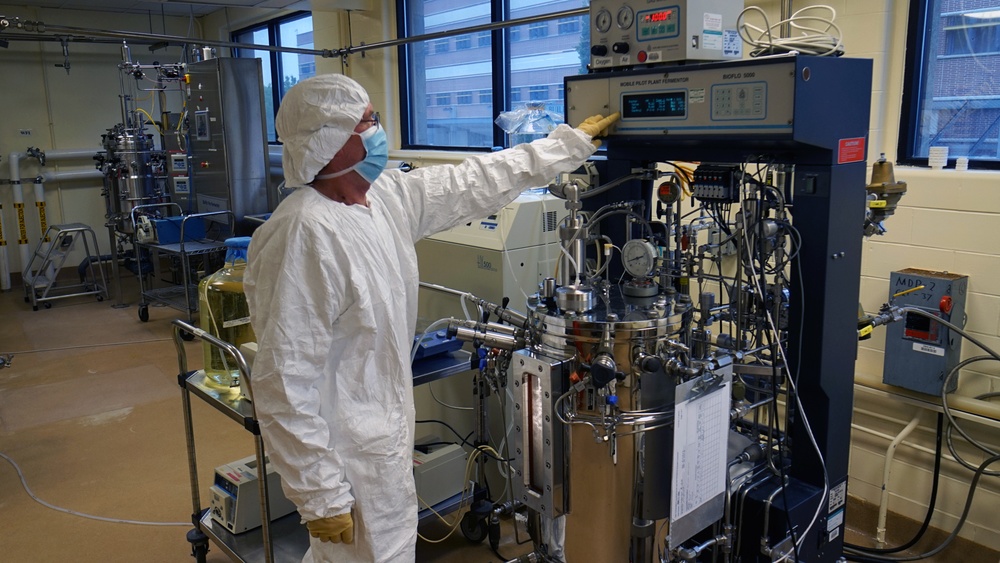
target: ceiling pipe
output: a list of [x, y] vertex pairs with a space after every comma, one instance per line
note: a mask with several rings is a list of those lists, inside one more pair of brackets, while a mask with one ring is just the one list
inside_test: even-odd
[[73, 26], [50, 25], [35, 21], [14, 21], [14, 25], [19, 29], [40, 34], [50, 32], [62, 32], [84, 37], [105, 37], [152, 43], [172, 43], [180, 45], [196, 44], [206, 46], [268, 51], [319, 56], [326, 58], [339, 57], [371, 50], [393, 47], [416, 42], [425, 41], [484, 31], [488, 31], [569, 17], [589, 14], [589, 6], [564, 11], [472, 26], [453, 30], [443, 31], [355, 46], [351, 45], [337, 49], [311, 49], [230, 42], [179, 36], [138, 32], [85, 28]]

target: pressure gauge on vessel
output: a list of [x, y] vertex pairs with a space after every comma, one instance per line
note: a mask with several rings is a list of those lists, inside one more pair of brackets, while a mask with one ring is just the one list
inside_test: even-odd
[[624, 30], [630, 28], [634, 21], [634, 12], [632, 8], [626, 5], [621, 7], [617, 13], [617, 23], [619, 28]]
[[613, 20], [610, 12], [606, 9], [601, 9], [595, 17], [595, 24], [599, 32], [606, 33], [610, 29]]
[[647, 278], [651, 273], [655, 266], [655, 259], [657, 255], [656, 249], [650, 242], [640, 239], [634, 239], [625, 243], [622, 249], [622, 259], [625, 270], [634, 277], [639, 278]]

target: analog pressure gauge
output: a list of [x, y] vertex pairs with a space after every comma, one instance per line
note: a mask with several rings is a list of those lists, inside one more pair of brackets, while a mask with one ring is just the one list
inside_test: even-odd
[[621, 7], [617, 13], [617, 23], [619, 28], [624, 30], [630, 28], [634, 21], [634, 12], [632, 8], [626, 5]]
[[598, 30], [603, 33], [607, 32], [610, 28], [612, 24], [612, 15], [607, 9], [601, 9], [595, 17], [595, 24]]
[[652, 244], [647, 241], [639, 239], [634, 239], [626, 242], [622, 249], [622, 259], [625, 270], [634, 277], [639, 278], [644, 278], [648, 277], [655, 267], [655, 261], [657, 254], [656, 248]]

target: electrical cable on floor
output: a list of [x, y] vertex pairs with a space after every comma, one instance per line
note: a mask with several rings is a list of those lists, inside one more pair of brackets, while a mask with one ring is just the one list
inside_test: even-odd
[[173, 340], [171, 336], [167, 338], [162, 338], [146, 340], [109, 343], [101, 343], [59, 347], [43, 349], [14, 351], [10, 354], [19, 355], [37, 353], [43, 353], [70, 350], [79, 349], [88, 349], [100, 347], [123, 346], [138, 344], [165, 342], [169, 342]]
[[0, 451], [0, 456], [5, 460], [12, 465], [16, 472], [24, 489], [31, 499], [46, 507], [63, 513], [88, 519], [111, 523], [154, 526], [174, 526], [191, 527], [191, 522], [152, 522], [113, 518], [91, 515], [53, 505], [37, 497], [29, 487], [20, 466], [11, 458]]
[[908, 549], [921, 540], [929, 527], [934, 511], [940, 479], [940, 471], [942, 455], [944, 430], [943, 425], [944, 417], [943, 413], [938, 413], [935, 458], [932, 485], [929, 504], [925, 517], [918, 531], [910, 540], [896, 547], [888, 548], [878, 548], [856, 545], [845, 542], [844, 547], [850, 549], [873, 554], [887, 554], [896, 553]]
[[898, 562], [917, 561], [934, 556], [946, 549], [958, 535], [967, 520], [980, 478], [989, 466], [1000, 460], [1000, 453], [984, 461], [977, 469], [973, 477], [962, 514], [955, 528], [943, 542], [935, 548], [928, 552], [913, 556], [899, 557], [881, 556], [863, 552], [845, 547], [845, 557], [850, 561], [856, 561], [862, 563], [879, 563]]

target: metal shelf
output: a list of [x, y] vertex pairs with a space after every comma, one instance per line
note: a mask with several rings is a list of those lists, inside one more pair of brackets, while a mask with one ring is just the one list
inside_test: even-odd
[[[212, 519], [209, 511], [206, 510], [199, 522], [200, 529], [224, 552], [233, 560], [248, 563], [266, 562], [263, 529], [259, 527], [239, 534], [233, 534]], [[270, 527], [274, 557], [273, 562], [301, 562], [309, 547], [309, 538], [307, 530], [301, 523], [298, 511], [272, 521]]]
[[465, 350], [459, 350], [446, 354], [416, 361], [412, 367], [414, 387], [449, 377], [470, 370], [471, 353]]

